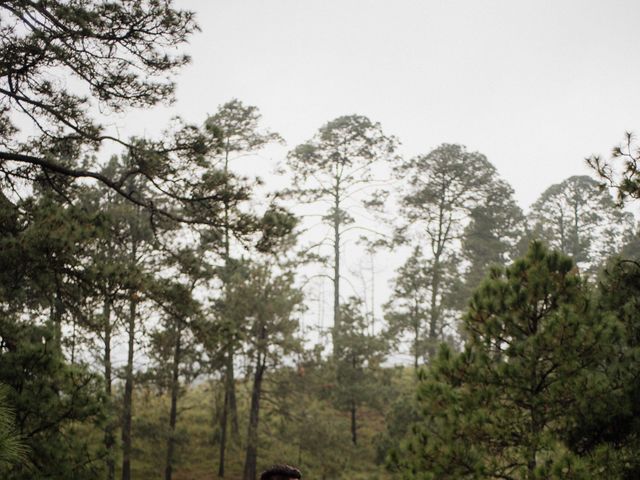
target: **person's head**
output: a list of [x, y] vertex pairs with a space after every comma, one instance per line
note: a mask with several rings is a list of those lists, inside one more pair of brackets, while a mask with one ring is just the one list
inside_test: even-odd
[[292, 466], [284, 464], [273, 465], [273, 466], [261, 473], [260, 480], [297, 480], [302, 478], [301, 472], [296, 468]]

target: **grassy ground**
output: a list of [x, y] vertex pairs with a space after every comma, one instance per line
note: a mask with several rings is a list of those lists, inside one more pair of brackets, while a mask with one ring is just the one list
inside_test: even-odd
[[[258, 466], [259, 470], [275, 463], [285, 462], [299, 465], [307, 478], [321, 479], [338, 478], [381, 480], [395, 478], [384, 469], [384, 445], [389, 445], [388, 425], [395, 402], [405, 402], [412, 397], [413, 372], [407, 369], [395, 369], [391, 384], [380, 387], [386, 396], [374, 407], [363, 405], [358, 412], [358, 445], [353, 445], [350, 434], [350, 412], [338, 409], [328, 394], [324, 397], [311, 387], [308, 395], [300, 387], [295, 398], [282, 397], [269, 390], [278, 386], [267, 386], [261, 412]], [[220, 429], [218, 421], [222, 397], [219, 382], [205, 382], [185, 389], [179, 401], [179, 413], [176, 437], [177, 443], [174, 464], [174, 480], [212, 480], [217, 479]], [[133, 478], [161, 478], [164, 473], [169, 405], [169, 396], [150, 388], [139, 388], [136, 392], [134, 413]], [[244, 461], [249, 391], [249, 385], [241, 380], [237, 382], [239, 420], [239, 435], [232, 435], [227, 448], [225, 477], [231, 479], [241, 478]]]

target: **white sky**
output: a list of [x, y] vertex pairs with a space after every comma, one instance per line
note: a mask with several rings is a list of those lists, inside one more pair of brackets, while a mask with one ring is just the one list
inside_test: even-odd
[[521, 206], [526, 209], [545, 188], [573, 174], [587, 173], [583, 158], [593, 153], [607, 154], [629, 129], [640, 133], [640, 64], [638, 57], [640, 42], [640, 3], [636, 0], [558, 0], [552, 1], [486, 0], [212, 0], [178, 0], [176, 5], [196, 11], [202, 31], [194, 36], [187, 49], [194, 61], [178, 75], [177, 102], [171, 108], [130, 114], [120, 122], [125, 132], [150, 133], [160, 129], [170, 115], [179, 114], [188, 121], [199, 123], [220, 104], [234, 97], [261, 108], [266, 125], [282, 134], [290, 148], [310, 137], [320, 125], [340, 115], [358, 113], [382, 123], [384, 130], [401, 138], [403, 155], [425, 153], [442, 142], [456, 142], [484, 153], [513, 186]]

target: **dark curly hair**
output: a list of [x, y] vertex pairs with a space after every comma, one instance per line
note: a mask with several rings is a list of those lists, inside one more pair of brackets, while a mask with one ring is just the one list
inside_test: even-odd
[[301, 471], [292, 466], [284, 464], [277, 464], [262, 472], [260, 476], [260, 480], [284, 480], [301, 479], [302, 477]]

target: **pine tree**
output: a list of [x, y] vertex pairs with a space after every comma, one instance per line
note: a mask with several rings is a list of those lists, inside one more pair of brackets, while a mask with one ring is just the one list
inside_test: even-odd
[[463, 321], [468, 340], [463, 352], [456, 354], [445, 346], [441, 347], [436, 363], [422, 373], [419, 398], [422, 417], [407, 447], [404, 465], [407, 479], [478, 479], [501, 478], [512, 480], [595, 478], [564, 441], [566, 431], [574, 422], [573, 412], [607, 395], [609, 384], [606, 374], [599, 370], [599, 365], [613, 358], [620, 328], [615, 319], [594, 314], [591, 290], [578, 274], [571, 259], [533, 242], [524, 258], [507, 267], [495, 267], [473, 296], [470, 308]]
[[[624, 141], [612, 149], [610, 161], [603, 160], [599, 155], [593, 155], [587, 159], [587, 163], [595, 172], [602, 182], [602, 186], [608, 186], [612, 187], [616, 190], [618, 203], [620, 206], [629, 200], [636, 200], [640, 199], [640, 148], [636, 141], [635, 135], [630, 132], [626, 132]], [[618, 168], [613, 165], [615, 163], [622, 163], [622, 170], [619, 172]]]
[[86, 365], [80, 364], [70, 365], [56, 348], [54, 331], [48, 325], [42, 326], [2, 314], [0, 318], [0, 383], [9, 387], [6, 399], [15, 414], [15, 430], [26, 448], [26, 459], [10, 467], [0, 466], [1, 477], [8, 480], [26, 480], [35, 478], [66, 479], [94, 479], [103, 475], [103, 463], [100, 451], [95, 449], [87, 435], [82, 432], [87, 428], [99, 429], [103, 416], [103, 387], [98, 376], [90, 372]]
[[376, 376], [381, 376], [380, 366], [386, 357], [388, 347], [384, 337], [371, 335], [366, 318], [362, 311], [362, 302], [358, 299], [351, 297], [348, 302], [341, 305], [341, 321], [339, 336], [341, 340], [341, 349], [336, 358], [337, 380], [335, 399], [339, 408], [349, 412], [351, 440], [354, 446], [358, 444], [359, 418], [359, 412], [362, 405], [376, 406], [376, 399], [382, 398], [383, 393], [380, 388], [380, 382], [376, 382]]
[[[197, 28], [193, 12], [176, 9], [170, 1], [137, 0], [107, 3], [95, 0], [71, 3], [58, 0], [40, 2], [14, 0], [0, 4], [3, 32], [0, 42], [0, 60], [4, 67], [0, 75], [0, 96], [3, 106], [0, 112], [0, 166], [7, 190], [15, 189], [21, 181], [28, 180], [33, 186], [50, 185], [60, 192], [77, 178], [94, 179], [135, 204], [175, 217], [177, 216], [161, 209], [151, 199], [126, 189], [123, 184], [130, 177], [153, 177], [157, 186], [175, 200], [181, 197], [171, 193], [171, 183], [167, 179], [177, 180], [176, 170], [157, 169], [157, 160], [179, 151], [192, 153], [202, 147], [202, 142], [189, 137], [187, 130], [182, 131], [178, 140], [167, 137], [161, 141], [143, 143], [115, 138], [102, 122], [103, 118], [92, 113], [107, 110], [121, 112], [131, 108], [149, 107], [172, 98], [176, 86], [167, 75], [188, 63], [189, 57], [173, 50], [184, 43]], [[123, 146], [136, 156], [136, 165], [117, 178], [103, 174], [92, 160], [93, 155], [105, 143]], [[62, 77], [73, 79], [73, 87], [57, 80]]]
[[602, 478], [629, 480], [637, 478], [640, 474], [640, 419], [640, 372], [638, 368], [640, 358], [640, 265], [637, 259], [612, 258], [600, 275], [597, 307], [600, 315], [613, 317], [621, 323], [623, 331], [618, 340], [616, 356], [599, 366], [609, 382], [608, 394], [592, 401], [585, 401], [581, 409], [575, 412], [575, 420], [566, 433], [568, 444], [574, 452], [590, 463], [592, 470], [597, 470]]
[[[185, 282], [178, 280], [156, 280], [150, 288], [149, 294], [160, 309], [161, 322], [151, 333], [151, 348], [149, 352], [153, 366], [146, 376], [151, 376], [160, 390], [168, 392], [170, 397], [170, 404], [167, 424], [165, 429], [166, 435], [166, 451], [164, 469], [164, 480], [171, 480], [173, 476], [178, 426], [179, 401], [184, 392], [184, 385], [192, 382], [200, 372], [199, 366], [202, 362], [201, 354], [196, 337], [193, 331], [193, 324], [197, 322], [201, 314], [200, 304], [194, 298], [193, 291], [198, 277], [188, 275]], [[184, 276], [184, 272], [177, 272], [176, 276], [180, 277]]]
[[[420, 247], [416, 246], [404, 264], [397, 270], [397, 274], [393, 284], [393, 292], [390, 299], [384, 306], [385, 316], [388, 326], [386, 334], [389, 338], [394, 340], [398, 349], [403, 339], [403, 334], [411, 334], [410, 348], [416, 373], [421, 362], [428, 356], [428, 352], [434, 347], [435, 338], [441, 339], [445, 336], [442, 331], [438, 331], [436, 337], [429, 337], [429, 322], [432, 297], [432, 284], [434, 261], [425, 257]], [[456, 269], [456, 265], [448, 265], [443, 262], [439, 285], [446, 291], [454, 291], [459, 283]]]
[[[236, 264], [234, 254], [238, 243], [244, 242], [260, 229], [260, 222], [256, 215], [248, 214], [244, 208], [261, 182], [260, 178], [251, 179], [240, 176], [234, 172], [233, 164], [255, 154], [271, 143], [283, 140], [278, 135], [261, 127], [261, 115], [257, 107], [245, 105], [236, 98], [218, 107], [216, 113], [208, 117], [205, 123], [205, 130], [214, 140], [217, 147], [208, 157], [211, 172], [217, 171], [222, 180], [224, 194], [221, 199], [222, 209], [219, 222], [220, 226], [212, 231], [213, 241], [207, 242], [209, 248], [222, 257], [224, 265], [220, 272], [220, 278], [223, 284], [222, 295], [226, 295], [226, 286], [233, 275]], [[240, 327], [232, 323], [229, 318], [222, 318], [228, 325], [225, 358], [225, 396], [223, 412], [220, 418], [222, 440], [220, 446], [218, 476], [223, 478], [225, 467], [225, 454], [227, 439], [227, 426], [229, 418], [233, 433], [237, 439], [239, 433], [237, 404], [235, 387], [234, 358], [239, 345], [237, 331]], [[220, 312], [223, 317], [230, 317], [231, 313]]]
[[5, 471], [15, 464], [25, 460], [26, 450], [15, 428], [15, 412], [11, 407], [8, 400], [8, 387], [5, 385], [0, 385], [0, 472]]
[[[340, 331], [341, 262], [344, 256], [343, 243], [348, 229], [358, 228], [356, 210], [363, 204], [361, 192], [374, 186], [373, 165], [394, 159], [397, 141], [394, 137], [385, 135], [380, 124], [360, 115], [351, 115], [339, 117], [323, 125], [311, 140], [296, 147], [288, 154], [287, 163], [293, 175], [293, 186], [289, 193], [304, 203], [313, 203], [322, 202], [326, 207], [322, 219], [331, 229], [331, 237], [328, 242], [331, 248], [331, 278], [333, 285], [333, 347], [336, 354], [339, 350], [339, 340], [336, 336]], [[324, 238], [316, 246], [322, 246], [325, 242]]]
[[243, 480], [255, 480], [257, 476], [257, 468], [261, 407], [267, 372], [282, 366], [286, 356], [300, 350], [300, 344], [296, 334], [298, 329], [298, 319], [296, 314], [302, 309], [302, 293], [293, 286], [294, 274], [290, 269], [281, 270], [271, 261], [248, 263], [243, 275], [236, 277], [231, 292], [234, 312], [242, 321], [247, 356], [249, 360], [252, 379]]
[[437, 343], [447, 329], [453, 331], [454, 293], [454, 283], [446, 282], [446, 276], [456, 274], [460, 269], [459, 243], [472, 209], [484, 203], [489, 195], [496, 173], [495, 169], [483, 154], [475, 152], [468, 152], [464, 146], [452, 144], [444, 144], [425, 155], [420, 155], [405, 161], [395, 168], [398, 179], [408, 179], [408, 187], [402, 187], [400, 194], [401, 223], [397, 229], [396, 236], [400, 242], [420, 245], [430, 258], [429, 301], [426, 337], [428, 344], [427, 348], [430, 359], [434, 356]]
[[633, 229], [633, 215], [616, 208], [614, 201], [608, 191], [601, 189], [597, 181], [587, 176], [572, 176], [560, 183], [553, 185], [543, 192], [532, 206], [529, 216], [533, 237], [547, 242], [551, 247], [571, 256], [580, 268], [593, 270], [608, 257], [618, 252], [622, 246], [631, 237]]
[[473, 293], [489, 271], [491, 265], [504, 265], [523, 253], [527, 246], [522, 244], [526, 234], [526, 227], [524, 214], [514, 199], [514, 191], [507, 183], [501, 180], [497, 180], [491, 185], [485, 201], [470, 211], [470, 220], [462, 235], [461, 255], [469, 265], [465, 268], [463, 289], [459, 297], [459, 305], [464, 310]]

